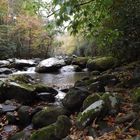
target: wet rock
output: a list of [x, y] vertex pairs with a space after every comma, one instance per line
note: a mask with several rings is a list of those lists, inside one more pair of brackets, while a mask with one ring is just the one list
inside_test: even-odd
[[70, 129], [72, 126], [72, 125], [69, 118], [66, 116], [62, 115], [58, 117], [57, 120], [56, 124], [55, 133], [56, 137], [60, 139], [64, 138], [69, 134], [70, 130]]
[[37, 98], [44, 101], [53, 102], [55, 101], [55, 95], [51, 93], [45, 92], [37, 94]]
[[26, 126], [30, 124], [31, 122], [32, 108], [29, 106], [21, 106], [18, 111], [18, 113], [19, 121], [20, 125]]
[[50, 59], [46, 59], [40, 62], [36, 68], [35, 71], [39, 73], [41, 73], [54, 72], [58, 71], [58, 69], [65, 65], [65, 63], [63, 59], [53, 58], [48, 58]]
[[82, 109], [84, 110], [89, 106], [95, 102], [99, 100], [100, 100], [101, 96], [97, 93], [92, 93], [94, 94], [90, 95], [84, 100]]
[[103, 114], [103, 110], [105, 106], [105, 104], [103, 100], [99, 100], [95, 102], [85, 109], [83, 112], [79, 113], [77, 120], [77, 124], [79, 128], [84, 128], [86, 126], [92, 121], [96, 118], [98, 117], [102, 117], [100, 116], [101, 114], [103, 118], [104, 112]]
[[62, 102], [64, 106], [65, 107], [70, 110], [73, 111], [81, 108], [82, 106], [82, 104], [85, 99], [89, 94], [88, 90], [85, 88], [83, 88], [79, 87], [81, 88], [76, 87], [75, 88], [71, 88], [62, 101]]
[[0, 60], [0, 67], [5, 67], [9, 65], [11, 63], [7, 60]]
[[9, 78], [9, 80], [14, 82], [21, 83], [34, 83], [34, 79], [30, 76], [26, 74], [22, 74], [18, 75], [11, 75]]
[[0, 68], [0, 74], [11, 74], [12, 72], [12, 70], [8, 68]]
[[20, 59], [16, 59], [16, 58], [12, 60], [12, 62], [9, 67], [12, 68], [19, 69], [17, 70], [22, 70], [27, 67], [32, 67], [36, 65], [35, 61], [33, 60]]
[[117, 60], [115, 58], [111, 57], [103, 57], [99, 58], [91, 59], [87, 62], [87, 67], [89, 70], [90, 71], [94, 71], [95, 70], [100, 71], [104, 71], [113, 67], [116, 66], [117, 62]]
[[0, 88], [1, 94], [1, 98], [4, 100], [11, 99], [15, 99], [23, 103], [23, 102], [26, 103], [32, 102], [35, 98], [36, 97], [36, 93], [34, 91], [34, 87], [31, 86], [27, 84], [20, 84], [13, 82], [3, 82], [5, 83], [1, 84]]
[[90, 84], [88, 88], [91, 93], [96, 92], [105, 92], [105, 89], [102, 83], [98, 81], [96, 82], [95, 82], [91, 84]]
[[73, 65], [77, 65], [81, 67], [82, 68], [86, 68], [87, 61], [90, 59], [87, 57], [77, 57], [73, 59], [72, 63]]
[[1, 114], [4, 114], [8, 112], [12, 112], [16, 110], [17, 108], [17, 106], [11, 105], [0, 104], [0, 110]]
[[67, 114], [67, 110], [66, 110], [63, 108], [47, 108], [43, 109], [42, 111], [40, 111], [33, 116], [32, 122], [34, 127], [36, 128], [40, 128], [51, 124], [55, 122], [56, 121], [58, 116]]
[[81, 70], [81, 68], [77, 65], [68, 65], [63, 67], [59, 70], [63, 73], [64, 72], [80, 72]]
[[8, 124], [15, 124], [17, 121], [15, 114], [12, 112], [7, 112], [6, 115], [7, 121], [8, 119]]

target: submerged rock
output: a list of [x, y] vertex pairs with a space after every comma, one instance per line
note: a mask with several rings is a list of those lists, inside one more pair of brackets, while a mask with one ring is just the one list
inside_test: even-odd
[[87, 68], [91, 71], [97, 70], [98, 71], [104, 71], [113, 67], [117, 65], [117, 60], [113, 57], [99, 57], [101, 58], [90, 59], [87, 63]]
[[47, 59], [46, 59], [40, 62], [36, 68], [35, 71], [39, 73], [41, 73], [54, 72], [58, 71], [58, 69], [65, 65], [65, 61], [63, 59], [53, 58], [49, 58]]

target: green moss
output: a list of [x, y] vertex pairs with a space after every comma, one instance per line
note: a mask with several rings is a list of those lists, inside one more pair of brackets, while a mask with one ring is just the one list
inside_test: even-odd
[[32, 134], [30, 140], [58, 140], [55, 135], [55, 129], [56, 125], [55, 124], [51, 124], [53, 125], [50, 125], [46, 127], [40, 129]]
[[133, 90], [133, 98], [134, 102], [139, 102], [140, 104], [140, 87], [138, 87], [138, 88]]
[[61, 139], [64, 138], [69, 134], [70, 130], [70, 129], [72, 125], [69, 118], [67, 116], [63, 115], [62, 115], [58, 117], [56, 124], [56, 128], [55, 133], [56, 137]]
[[18, 140], [26, 138], [25, 137], [25, 132], [22, 131], [15, 134], [15, 135], [8, 139], [9, 140]]
[[102, 97], [98, 94], [93, 93], [95, 94], [90, 95], [84, 100], [83, 105], [83, 109], [85, 109], [93, 103], [101, 98]]
[[113, 67], [117, 65], [117, 59], [113, 58], [115, 57], [107, 56], [109, 57], [103, 57], [94, 59], [90, 59], [87, 63], [87, 68], [88, 66], [89, 70], [93, 71], [91, 70], [100, 70], [98, 71], [106, 70]]

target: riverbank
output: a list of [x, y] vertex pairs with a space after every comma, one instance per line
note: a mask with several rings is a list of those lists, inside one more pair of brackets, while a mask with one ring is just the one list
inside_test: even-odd
[[[89, 75], [80, 79], [81, 80], [76, 80], [75, 84], [71, 87], [64, 89], [65, 95], [59, 100], [59, 104], [56, 103], [56, 96], [58, 95], [58, 91], [55, 88], [40, 84], [36, 80], [29, 76], [23, 74], [21, 75], [13, 75], [9, 77], [6, 81], [1, 81], [0, 87], [1, 101], [1, 133], [2, 139], [17, 140], [21, 139], [34, 140], [55, 140], [59, 139], [70, 140], [76, 140], [80, 139], [85, 140], [98, 140], [102, 139], [119, 140], [130, 140], [134, 139], [140, 135], [139, 121], [139, 108], [140, 94], [139, 90], [140, 82], [140, 63], [139, 61], [128, 64], [121, 66], [116, 65], [116, 61], [106, 61], [106, 58], [99, 59], [88, 62], [88, 67], [90, 70]], [[85, 64], [84, 60], [82, 60], [82, 63], [72, 61], [74, 65], [79, 63], [78, 67], [79, 66], [84, 68]]]

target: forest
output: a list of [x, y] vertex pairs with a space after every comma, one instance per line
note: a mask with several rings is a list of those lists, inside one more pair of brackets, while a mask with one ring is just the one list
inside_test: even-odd
[[140, 140], [140, 0], [0, 0], [0, 140], [108, 140]]

